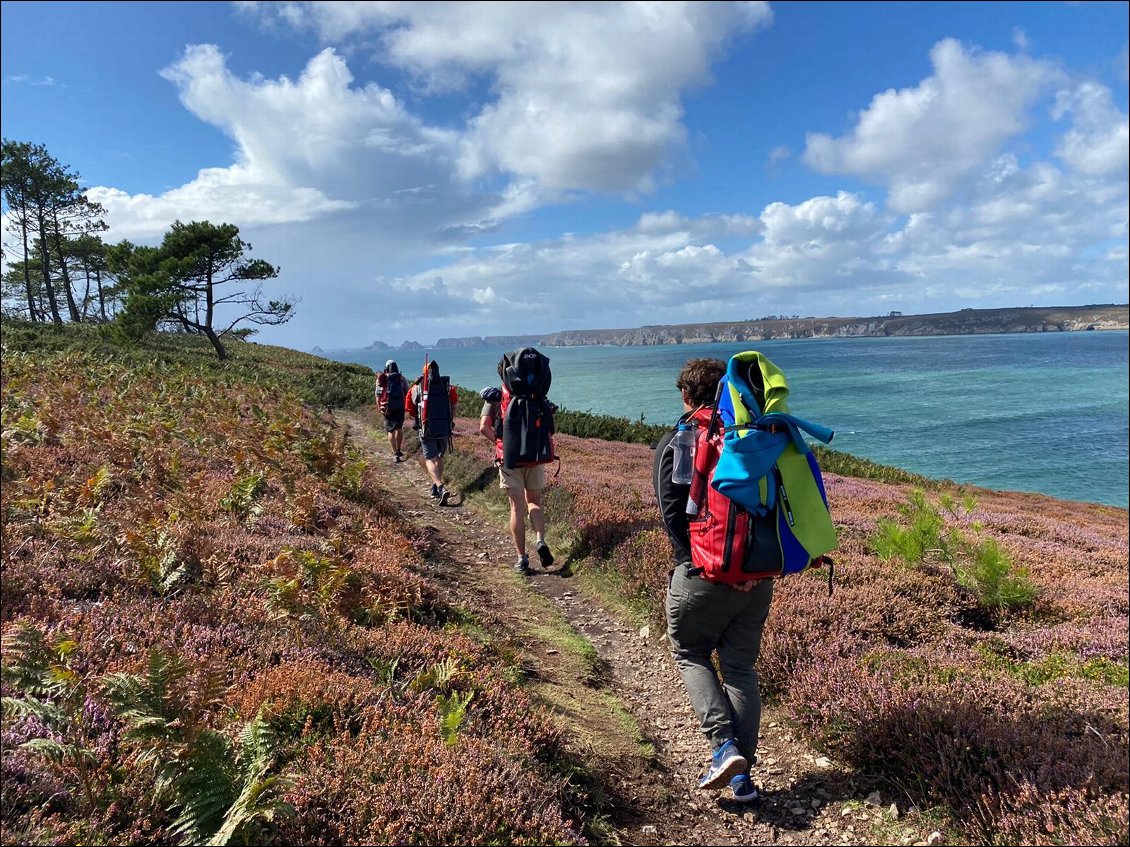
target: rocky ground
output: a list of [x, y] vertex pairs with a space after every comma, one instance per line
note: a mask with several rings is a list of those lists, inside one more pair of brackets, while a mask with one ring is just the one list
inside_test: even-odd
[[451, 506], [439, 508], [428, 495], [428, 481], [409, 432], [404, 439], [413, 449], [405, 463], [393, 464], [383, 433], [374, 431], [359, 415], [337, 412], [355, 445], [370, 454], [384, 485], [410, 520], [433, 541], [429, 565], [449, 603], [465, 607], [520, 656], [535, 695], [560, 717], [573, 756], [601, 779], [591, 790], [602, 811], [601, 840], [628, 845], [686, 844], [691, 845], [783, 844], [806, 845], [892, 844], [902, 845], [956, 843], [937, 818], [920, 812], [889, 786], [844, 769], [801, 742], [771, 705], [765, 709], [755, 780], [762, 787], [761, 801], [745, 806], [727, 798], [728, 791], [711, 793], [695, 789], [697, 776], [705, 770], [708, 752], [661, 632], [632, 623], [605, 606], [565, 573], [541, 572], [524, 579], [511, 568], [515, 557], [504, 519], [456, 495]]

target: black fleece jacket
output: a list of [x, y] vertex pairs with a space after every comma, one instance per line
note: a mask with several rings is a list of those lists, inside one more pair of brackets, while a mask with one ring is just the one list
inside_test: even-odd
[[656, 446], [653, 467], [653, 484], [663, 525], [671, 544], [676, 564], [680, 564], [691, 561], [689, 527], [686, 509], [690, 486], [673, 483], [671, 477], [674, 455], [668, 446], [676, 431], [672, 430], [662, 437]]

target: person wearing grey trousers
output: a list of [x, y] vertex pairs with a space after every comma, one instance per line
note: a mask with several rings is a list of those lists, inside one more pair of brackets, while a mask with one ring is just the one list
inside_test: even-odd
[[[669, 448], [674, 430], [657, 443], [653, 474], [655, 491], [665, 529], [671, 543], [676, 564], [670, 574], [666, 602], [667, 630], [673, 657], [712, 754], [707, 772], [699, 781], [699, 788], [710, 790], [729, 787], [738, 802], [752, 802], [759, 797], [750, 775], [750, 768], [755, 764], [761, 714], [759, 683], [755, 667], [773, 594], [773, 580], [748, 581], [732, 585], [709, 582], [696, 574], [691, 562], [689, 528], [686, 508], [690, 485], [673, 482], [674, 451]], [[726, 363], [715, 359], [694, 359], [687, 362], [677, 380], [687, 418], [694, 412], [713, 406], [719, 379], [725, 374]], [[721, 675], [712, 660], [716, 652]]]

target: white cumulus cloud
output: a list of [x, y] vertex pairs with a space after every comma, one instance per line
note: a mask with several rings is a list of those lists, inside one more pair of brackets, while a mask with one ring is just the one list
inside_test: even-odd
[[888, 186], [890, 208], [903, 213], [928, 210], [945, 201], [1007, 141], [1024, 130], [1029, 120], [1028, 110], [1046, 85], [1058, 77], [1053, 65], [1028, 58], [968, 48], [949, 38], [938, 43], [930, 53], [935, 73], [915, 87], [878, 93], [847, 135], [836, 139], [824, 133], [808, 133], [804, 160], [818, 172], [856, 175]]
[[395, 3], [338, 2], [334, 3], [243, 3], [241, 8], [266, 19], [314, 29], [327, 43], [346, 43], [376, 36], [381, 46], [376, 58], [412, 73], [427, 91], [459, 89], [473, 80], [484, 80], [494, 95], [470, 118], [459, 155], [460, 173], [469, 180], [496, 173], [533, 180], [550, 190], [581, 189], [611, 193], [650, 191], [662, 176], [674, 151], [683, 150], [686, 141], [681, 98], [685, 92], [710, 80], [709, 66], [736, 36], [771, 23], [772, 13], [768, 3], [667, 2], [663, 3]]

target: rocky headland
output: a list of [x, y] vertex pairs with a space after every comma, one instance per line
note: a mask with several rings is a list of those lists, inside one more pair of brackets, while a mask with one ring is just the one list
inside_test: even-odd
[[[1004, 308], [1000, 309], [963, 309], [957, 312], [914, 315], [891, 312], [884, 316], [866, 317], [777, 317], [738, 321], [645, 326], [634, 328], [591, 330], [569, 330], [539, 335], [442, 338], [434, 345], [438, 349], [485, 347], [612, 345], [624, 346], [752, 341], [774, 339], [994, 334], [1021, 332], [1058, 332], [1130, 329], [1130, 305], [1103, 304], [1084, 306]], [[406, 340], [398, 349], [421, 349], [421, 344]], [[389, 345], [376, 341], [368, 349], [386, 349]]]

